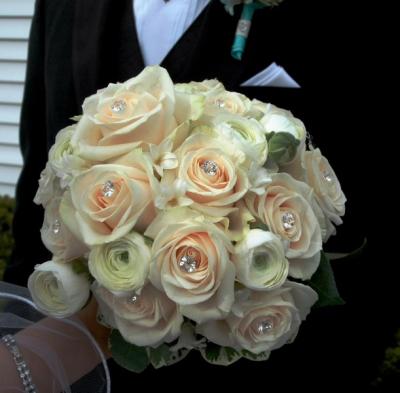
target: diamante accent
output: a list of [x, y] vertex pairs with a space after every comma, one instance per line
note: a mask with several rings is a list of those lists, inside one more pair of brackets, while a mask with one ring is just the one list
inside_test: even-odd
[[127, 301], [129, 304], [133, 304], [137, 302], [139, 296], [136, 294], [135, 294], [131, 296], [127, 299]]
[[115, 187], [113, 182], [109, 180], [107, 181], [106, 181], [103, 187], [102, 192], [104, 196], [109, 198], [110, 197], [114, 194], [115, 190]]
[[330, 171], [324, 171], [323, 174], [323, 176], [326, 182], [331, 183], [333, 181], [333, 177]]
[[215, 104], [220, 108], [224, 108], [225, 106], [225, 101], [221, 99], [217, 99], [216, 101], [215, 99]]
[[124, 112], [126, 108], [127, 105], [125, 101], [123, 100], [117, 100], [116, 102], [115, 100], [111, 106], [111, 108], [112, 112], [117, 113]]
[[210, 160], [205, 160], [201, 165], [202, 170], [208, 175], [210, 176], [214, 176], [216, 175], [218, 170], [218, 166], [214, 161]]
[[61, 224], [59, 220], [57, 219], [55, 219], [52, 225], [52, 230], [54, 234], [54, 235], [58, 235], [60, 232], [61, 228]]
[[192, 273], [196, 271], [197, 269], [197, 260], [191, 256], [189, 255], [185, 255], [179, 259], [179, 266], [181, 270], [188, 273]]
[[284, 229], [287, 231], [291, 229], [295, 226], [296, 220], [294, 214], [290, 212], [286, 212], [282, 214], [282, 217], [281, 217]]
[[269, 319], [267, 319], [260, 322], [257, 327], [257, 332], [260, 334], [264, 334], [271, 330], [273, 328], [273, 324], [271, 320]]

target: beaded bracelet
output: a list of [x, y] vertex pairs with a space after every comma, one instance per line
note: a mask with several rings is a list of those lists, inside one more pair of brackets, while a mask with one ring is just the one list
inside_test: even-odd
[[13, 335], [7, 334], [0, 339], [5, 345], [8, 349], [12, 355], [15, 363], [24, 388], [24, 392], [29, 393], [37, 393], [36, 387], [33, 383], [30, 371], [18, 347], [15, 339]]

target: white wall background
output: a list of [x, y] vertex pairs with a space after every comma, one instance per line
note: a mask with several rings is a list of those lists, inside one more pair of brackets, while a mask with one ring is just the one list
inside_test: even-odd
[[16, 183], [21, 169], [22, 161], [19, 149], [19, 121], [24, 84], [29, 31], [34, 8], [35, 0], [0, 0], [0, 195], [6, 194], [14, 196]]

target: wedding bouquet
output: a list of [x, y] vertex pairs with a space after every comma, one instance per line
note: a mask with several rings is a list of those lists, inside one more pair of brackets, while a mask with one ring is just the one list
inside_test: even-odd
[[293, 341], [311, 307], [341, 303], [328, 262], [321, 245], [332, 235], [344, 212], [345, 198], [335, 173], [322, 153], [309, 143], [304, 125], [288, 111], [225, 89], [216, 79], [174, 85], [165, 69], [155, 66], [145, 68], [139, 75], [123, 83], [112, 84], [86, 99], [83, 104], [83, 115], [73, 119], [77, 123], [60, 131], [41, 176], [35, 202], [45, 207], [44, 223], [41, 231], [43, 242], [53, 255], [52, 260], [36, 266], [28, 284], [33, 300], [39, 309], [49, 315], [62, 318], [75, 313], [86, 304], [92, 292], [99, 305], [98, 321], [112, 328], [109, 343], [114, 359], [129, 370], [142, 371], [150, 363], [155, 367], [171, 364], [181, 359], [192, 349], [198, 350], [206, 361], [216, 364], [229, 364], [243, 357], [254, 360], [267, 360], [271, 351]]

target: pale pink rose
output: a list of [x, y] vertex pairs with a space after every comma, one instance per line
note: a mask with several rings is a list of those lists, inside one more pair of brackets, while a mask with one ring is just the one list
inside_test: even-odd
[[61, 197], [54, 197], [45, 208], [44, 221], [41, 231], [41, 238], [45, 246], [53, 255], [53, 261], [58, 262], [67, 262], [82, 256], [89, 251], [88, 247], [75, 236], [71, 232], [61, 219], [59, 210], [61, 199]]
[[150, 281], [158, 288], [165, 291], [168, 297], [180, 305], [183, 315], [197, 322], [213, 319], [218, 319], [229, 313], [233, 300], [235, 269], [230, 259], [229, 249], [231, 248], [230, 242], [225, 233], [214, 224], [209, 222], [196, 212], [186, 208], [174, 208], [156, 218], [144, 235], [154, 238], [152, 250], [153, 259], [150, 269]]
[[142, 346], [150, 346], [155, 348], [165, 342], [169, 343], [179, 337], [183, 318], [176, 304], [172, 301], [162, 292], [153, 287], [151, 284], [146, 285], [139, 294], [132, 294], [128, 296], [115, 296], [111, 292], [95, 283], [92, 288], [99, 304], [99, 308], [105, 322], [112, 327], [117, 328], [126, 341], [135, 345]]
[[307, 184], [297, 181], [289, 175], [284, 173], [279, 173], [271, 175], [272, 182], [266, 186], [266, 191], [263, 195], [259, 195], [249, 192], [245, 198], [247, 207], [254, 216], [268, 226], [270, 231], [281, 236], [282, 240], [288, 242], [288, 247], [286, 255], [290, 262], [289, 273], [292, 277], [303, 279], [309, 279], [319, 266], [320, 256], [322, 245], [321, 229], [312, 207], [313, 201], [313, 191]]
[[127, 153], [143, 143], [159, 144], [178, 126], [191, 118], [192, 112], [191, 95], [181, 97], [179, 105], [177, 105], [174, 86], [166, 70], [158, 66], [147, 67], [137, 76], [123, 83], [112, 84], [86, 99], [83, 105], [83, 116], [79, 122], [71, 143], [78, 155], [84, 159], [99, 162]]
[[189, 137], [175, 153], [179, 161], [179, 166], [176, 171], [176, 177], [186, 182], [186, 197], [193, 201], [191, 207], [211, 216], [225, 216], [235, 210], [234, 203], [243, 197], [249, 187], [249, 182], [245, 170], [239, 165], [242, 163], [243, 153], [237, 151], [234, 145], [223, 145], [221, 140], [200, 132]]
[[327, 218], [337, 225], [342, 224], [341, 216], [345, 215], [345, 208], [346, 198], [342, 190], [338, 179], [334, 171], [325, 157], [321, 153], [320, 149], [315, 149], [304, 153], [304, 165], [306, 170], [305, 174], [307, 183], [314, 189], [316, 199]]
[[207, 322], [198, 326], [196, 331], [218, 345], [231, 347], [237, 350], [246, 350], [256, 354], [267, 353], [293, 341], [297, 335], [300, 325], [309, 313], [312, 306], [318, 299], [317, 293], [309, 287], [298, 283], [287, 281], [282, 287], [269, 291], [252, 291], [248, 289], [239, 290], [236, 294], [236, 299], [231, 312], [225, 320]]
[[126, 165], [116, 164], [96, 165], [76, 177], [71, 184], [70, 192], [64, 196], [60, 210], [63, 221], [67, 224], [71, 231], [76, 232], [81, 239], [88, 245], [100, 244], [118, 239], [125, 235], [134, 228], [141, 233], [155, 217], [155, 209], [153, 204], [155, 180], [151, 163], [148, 157], [140, 151], [136, 150], [123, 160]]

